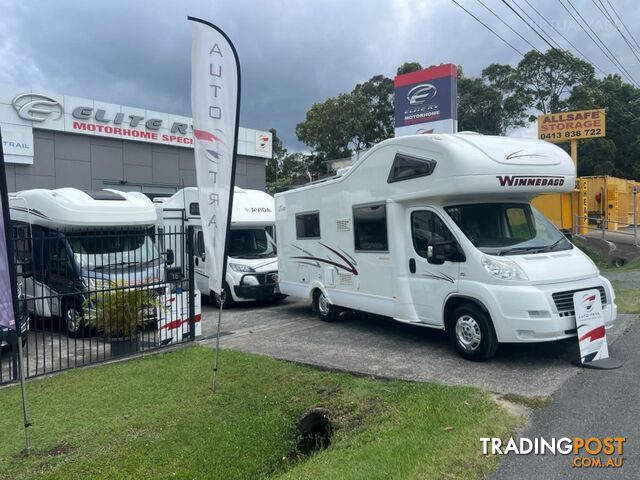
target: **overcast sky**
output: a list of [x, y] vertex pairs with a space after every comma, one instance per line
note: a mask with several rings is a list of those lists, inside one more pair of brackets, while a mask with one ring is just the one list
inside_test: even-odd
[[[242, 69], [243, 87], [241, 126], [263, 129], [275, 127], [288, 148], [304, 149], [296, 140], [295, 129], [313, 103], [352, 89], [355, 84], [381, 73], [391, 77], [403, 61], [418, 61], [425, 65], [451, 62], [462, 65], [466, 75], [478, 75], [485, 66], [495, 62], [515, 64], [521, 57], [449, 0], [315, 0], [303, 1], [195, 0], [153, 1], [113, 0], [106, 2], [56, 0], [0, 0], [0, 82], [35, 87], [50, 91], [190, 116], [190, 34], [186, 18], [187, 14], [207, 19], [225, 30], [237, 47]], [[557, 0], [529, 0], [554, 26], [608, 74], [618, 70], [572, 20]], [[634, 57], [618, 32], [595, 7], [594, 2], [607, 4], [607, 0], [570, 0], [635, 79], [640, 80], [640, 61]], [[476, 0], [457, 0], [524, 53], [530, 48]], [[498, 0], [481, 0], [542, 51], [547, 46]], [[609, 0], [639, 42], [640, 8], [637, 0]], [[508, 0], [520, 5], [551, 34], [563, 42], [522, 0]]]

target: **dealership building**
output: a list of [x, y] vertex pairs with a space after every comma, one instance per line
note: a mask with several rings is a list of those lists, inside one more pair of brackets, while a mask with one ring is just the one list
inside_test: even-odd
[[[196, 181], [191, 118], [172, 114], [13, 86], [0, 86], [0, 127], [2, 134], [8, 192], [27, 189], [72, 187], [88, 190], [108, 188], [129, 191], [141, 191], [151, 197], [169, 195], [184, 186], [196, 186]], [[236, 185], [245, 188], [265, 190], [266, 161], [272, 154], [272, 138], [269, 132], [240, 127], [238, 143], [238, 159], [236, 167]]]

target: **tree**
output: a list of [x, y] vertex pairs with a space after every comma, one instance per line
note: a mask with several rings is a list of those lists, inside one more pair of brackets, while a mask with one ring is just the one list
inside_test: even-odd
[[[528, 52], [516, 67], [516, 73], [513, 80], [517, 86], [517, 93], [519, 100], [545, 114], [567, 110], [567, 100], [571, 93], [572, 89], [578, 85], [592, 82], [595, 77], [594, 67], [589, 63], [579, 59], [568, 52], [555, 49], [551, 49], [543, 53], [533, 50]], [[532, 116], [529, 120], [534, 121], [536, 116]]]
[[397, 68], [397, 75], [400, 75], [417, 71], [422, 70], [423, 68], [419, 62], [406, 62]]
[[326, 160], [350, 157], [354, 151], [366, 149], [383, 140], [393, 136], [393, 81], [381, 75], [377, 75], [362, 84], [358, 84], [351, 93], [344, 93], [313, 105], [306, 115], [306, 120], [298, 124], [296, 128], [298, 139], [313, 149], [316, 167]]
[[273, 182], [277, 180], [280, 172], [280, 165], [283, 159], [287, 154], [287, 150], [278, 136], [275, 128], [268, 129], [272, 136], [272, 157], [267, 161], [266, 172], [266, 182]]
[[530, 102], [527, 96], [520, 93], [518, 86], [518, 73], [511, 65], [491, 64], [482, 71], [482, 78], [484, 83], [494, 91], [498, 92], [500, 97], [499, 128], [495, 133], [504, 135], [508, 128], [526, 127], [526, 111]]
[[469, 78], [459, 74], [458, 83], [458, 131], [474, 131], [485, 134], [498, 134], [502, 133], [501, 119], [501, 97], [499, 91], [485, 84], [481, 78]]
[[619, 75], [611, 75], [575, 87], [567, 101], [567, 108], [571, 110], [606, 108], [606, 138], [589, 139], [579, 142], [578, 171], [579, 175], [597, 175], [604, 174], [636, 179], [640, 179], [640, 89], [624, 82]]

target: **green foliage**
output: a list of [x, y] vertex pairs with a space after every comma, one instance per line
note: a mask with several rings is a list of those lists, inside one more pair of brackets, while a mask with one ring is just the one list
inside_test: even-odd
[[[499, 457], [482, 455], [478, 437], [510, 435], [522, 421], [499, 407], [488, 394], [477, 389], [411, 382], [378, 380], [341, 373], [333, 373], [270, 358], [225, 350], [221, 350], [217, 392], [210, 392], [212, 349], [192, 346], [180, 350], [29, 381], [27, 387], [33, 425], [30, 430], [34, 451], [28, 458], [20, 454], [24, 441], [19, 385], [0, 390], [3, 413], [0, 417], [0, 478], [16, 480], [33, 479], [141, 479], [174, 478], [188, 479], [345, 478], [486, 478]], [[295, 448], [296, 421], [301, 414], [318, 405], [329, 409], [335, 430], [330, 448], [308, 458], [298, 455]]]
[[624, 82], [619, 75], [610, 75], [602, 79], [596, 79], [586, 84], [575, 87], [567, 103], [568, 110], [579, 110], [595, 108], [606, 108], [606, 138], [587, 140], [579, 142], [578, 149], [578, 175], [611, 175], [640, 180], [640, 89]]
[[[594, 67], [589, 63], [579, 59], [568, 52], [551, 49], [546, 52], [529, 51], [517, 65], [515, 80], [519, 93], [529, 106], [544, 114], [566, 110], [568, 98], [573, 88], [579, 85], [592, 82], [595, 78]], [[535, 122], [535, 115], [530, 119]]]
[[406, 62], [397, 68], [397, 75], [400, 75], [417, 71], [422, 70], [423, 68], [419, 62]]
[[159, 308], [160, 304], [157, 294], [152, 289], [132, 288], [127, 288], [121, 285], [116, 284], [111, 286], [109, 290], [98, 290], [90, 294], [84, 305], [85, 311], [90, 312], [85, 319], [86, 325], [95, 327], [97, 331], [108, 337], [129, 337], [134, 336], [149, 322], [147, 313], [151, 310]]

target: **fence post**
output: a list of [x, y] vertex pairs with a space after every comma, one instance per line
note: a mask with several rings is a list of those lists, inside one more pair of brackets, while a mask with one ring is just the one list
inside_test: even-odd
[[188, 284], [188, 299], [189, 331], [190, 339], [191, 341], [195, 340], [195, 297], [195, 279], [194, 256], [194, 226], [187, 226], [187, 262]]
[[606, 238], [605, 218], [603, 217], [601, 221], [601, 230], [602, 240], [604, 241]]
[[638, 246], [638, 217], [638, 187], [636, 186], [633, 190], [633, 220], [634, 226], [633, 228], [634, 246]]

